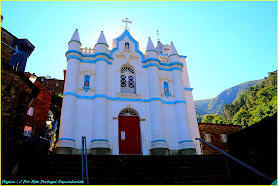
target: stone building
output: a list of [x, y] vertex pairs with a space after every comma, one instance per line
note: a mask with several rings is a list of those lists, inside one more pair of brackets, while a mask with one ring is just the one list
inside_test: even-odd
[[120, 36], [114, 39], [110, 50], [102, 31], [96, 44], [93, 48], [81, 48], [81, 43], [77, 29], [68, 44], [66, 77], [65, 84], [59, 138], [57, 145], [56, 152], [69, 154], [80, 153], [81, 147], [81, 137], [86, 135], [88, 152], [92, 154], [109, 154], [113, 155], [126, 154], [159, 155], [192, 154], [200, 154], [200, 142], [194, 138], [199, 137], [199, 133], [193, 100], [186, 64], [186, 56], [179, 55], [173, 43], [164, 45], [159, 41], [156, 48], [149, 37], [145, 54], [140, 51], [139, 44], [126, 29]]
[[41, 84], [41, 82], [35, 77], [37, 76], [31, 76], [31, 74], [29, 73], [25, 73], [25, 76], [29, 78], [31, 81], [33, 77], [34, 85], [39, 88], [39, 93], [37, 97], [29, 107], [27, 112], [26, 125], [30, 127], [31, 131], [32, 134], [35, 135], [44, 137], [46, 130], [46, 122], [48, 118], [48, 114], [50, 106], [51, 100], [51, 95], [52, 93], [48, 88]]
[[[202, 123], [198, 123], [200, 133], [200, 137], [215, 146], [226, 152], [230, 151], [229, 150], [227, 141], [227, 137], [243, 129], [242, 128], [242, 127], [237, 125], [225, 124], [216, 124]], [[206, 144], [202, 144], [201, 147], [203, 155], [204, 154], [209, 154], [220, 153], [207, 145]]]
[[23, 74], [25, 69], [27, 59], [34, 49], [34, 46], [26, 39], [19, 39], [3, 28], [1, 28], [1, 98], [1, 147], [2, 163], [1, 161], [2, 169], [2, 177], [5, 173], [9, 174], [17, 159], [18, 159], [17, 154], [21, 151], [22, 137], [26, 123], [27, 111], [39, 92], [38, 88]]

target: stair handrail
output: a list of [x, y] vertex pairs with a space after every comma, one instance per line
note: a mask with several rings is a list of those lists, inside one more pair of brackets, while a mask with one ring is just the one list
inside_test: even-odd
[[222, 150], [215, 146], [205, 141], [204, 139], [200, 138], [196, 138], [196, 140], [198, 140], [204, 143], [214, 149], [228, 157], [240, 164], [244, 166], [250, 170], [263, 177], [271, 182], [271, 183], [275, 181], [276, 180], [272, 178], [263, 173], [247, 164], [231, 155]]
[[[84, 184], [84, 179], [86, 179], [87, 185], [89, 185], [88, 170], [87, 154], [86, 141], [86, 136], [82, 136], [82, 182], [83, 180], [82, 184]], [[85, 165], [86, 171], [85, 169], [86, 178], [84, 175], [84, 163], [83, 159], [85, 155]]]

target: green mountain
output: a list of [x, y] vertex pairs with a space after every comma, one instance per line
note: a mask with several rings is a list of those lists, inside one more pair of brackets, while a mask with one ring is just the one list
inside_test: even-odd
[[241, 94], [245, 92], [249, 87], [256, 85], [262, 82], [264, 80], [263, 79], [259, 80], [250, 81], [237, 85], [225, 90], [222, 92], [216, 97], [211, 99], [199, 100], [194, 101], [196, 113], [198, 121], [200, 123], [202, 119], [205, 114], [217, 114], [221, 115], [223, 109], [225, 104], [230, 104], [237, 100]]

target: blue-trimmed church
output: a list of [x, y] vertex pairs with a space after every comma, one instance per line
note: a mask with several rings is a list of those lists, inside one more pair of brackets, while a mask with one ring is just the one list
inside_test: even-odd
[[103, 31], [101, 32], [98, 40], [93, 48], [83, 48], [77, 29], [68, 44], [68, 51], [66, 52], [67, 66], [59, 137], [56, 150], [57, 154], [80, 154], [82, 147], [82, 136], [86, 136], [87, 150], [89, 154], [98, 155], [113, 155], [126, 154], [149, 155], [179, 155], [201, 154], [199, 141], [194, 139], [199, 138], [199, 132], [187, 69], [186, 56], [179, 55], [173, 43], [164, 45], [158, 40], [156, 48], [149, 37], [145, 53], [140, 51], [138, 42], [131, 35], [127, 29], [118, 37], [114, 39], [110, 50]]

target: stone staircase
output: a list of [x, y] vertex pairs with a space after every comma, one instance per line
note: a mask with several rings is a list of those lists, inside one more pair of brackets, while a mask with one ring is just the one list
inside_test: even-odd
[[[123, 185], [127, 184], [131, 185], [160, 184], [168, 184], [166, 185], [180, 184], [184, 185], [189, 184], [203, 185], [207, 184], [211, 185], [222, 184], [230, 184], [225, 157], [222, 155], [203, 155], [181, 156], [149, 156], [127, 155], [120, 155], [118, 156], [88, 156], [88, 168], [90, 185]], [[61, 155], [52, 155], [44, 158], [44, 162], [38, 161], [32, 165], [25, 162], [27, 164], [21, 166], [26, 167], [20, 170], [20, 177], [31, 180], [33, 179], [40, 180], [60, 180], [64, 181], [73, 180], [77, 181], [81, 179], [81, 156]]]

